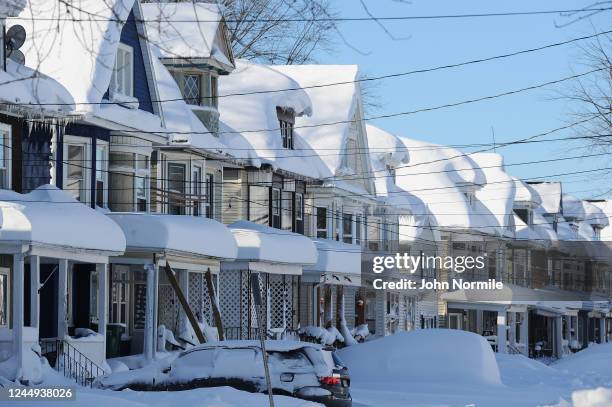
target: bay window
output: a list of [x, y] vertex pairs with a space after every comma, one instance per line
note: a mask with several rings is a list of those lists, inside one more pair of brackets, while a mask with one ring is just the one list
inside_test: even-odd
[[342, 214], [342, 242], [351, 244], [353, 243], [352, 238], [353, 240], [353, 215], [351, 214]]
[[282, 191], [282, 202], [281, 206], [282, 208], [281, 225], [282, 229], [293, 231], [293, 193], [289, 191]]
[[96, 160], [95, 195], [96, 205], [100, 207], [107, 207], [107, 196], [108, 190], [107, 186], [108, 182], [108, 149], [106, 145], [96, 145]]
[[108, 192], [110, 209], [114, 211], [141, 212], [146, 212], [148, 209], [149, 195], [149, 180], [150, 178], [149, 159], [148, 155], [129, 152], [117, 151], [110, 151], [110, 183], [111, 187]]
[[214, 178], [213, 174], [206, 174], [206, 181], [205, 185], [206, 191], [206, 206], [205, 210], [206, 210], [205, 216], [208, 218], [214, 218]]
[[11, 127], [4, 124], [0, 124], [0, 189], [11, 189], [11, 159], [10, 161], [11, 153]]
[[355, 235], [355, 244], [359, 245], [361, 244], [362, 236], [362, 216], [360, 215], [356, 215]]
[[271, 210], [272, 214], [271, 221], [271, 226], [277, 228], [281, 228], [281, 193], [280, 189], [272, 188], [271, 195]]
[[202, 192], [203, 190], [202, 185], [203, 181], [202, 168], [195, 165], [192, 169], [192, 177], [191, 181], [192, 185], [191, 191], [192, 209], [192, 216], [202, 216], [202, 204], [203, 206], [202, 197]]

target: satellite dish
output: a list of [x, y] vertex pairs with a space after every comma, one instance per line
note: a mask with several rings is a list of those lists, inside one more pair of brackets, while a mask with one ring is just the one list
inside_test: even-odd
[[14, 50], [10, 52], [10, 55], [8, 55], [8, 58], [21, 65], [25, 65], [25, 56], [22, 51], [18, 50]]
[[5, 42], [7, 49], [9, 52], [17, 50], [24, 44], [26, 37], [26, 32], [23, 26], [19, 25], [13, 25], [6, 33], [6, 37]]

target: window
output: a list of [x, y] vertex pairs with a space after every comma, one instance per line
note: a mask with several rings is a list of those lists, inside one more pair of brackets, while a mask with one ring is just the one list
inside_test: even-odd
[[111, 298], [110, 323], [117, 323], [128, 324], [128, 320], [129, 312], [128, 308], [129, 300], [129, 268], [126, 266], [114, 265], [112, 271], [111, 294]]
[[270, 209], [269, 205], [270, 197], [270, 189], [267, 187], [255, 185], [249, 185], [248, 206], [249, 204], [249, 221], [264, 225], [270, 225]]
[[210, 75], [211, 84], [210, 87], [211, 85], [210, 91], [211, 101], [210, 105], [216, 108], [218, 107], [218, 78], [215, 76]]
[[353, 235], [352, 231], [353, 223], [353, 218], [352, 214], [342, 214], [343, 239], [342, 239], [344, 243], [347, 243], [352, 244], [352, 239]]
[[296, 193], [295, 198], [295, 206], [296, 220], [300, 221], [303, 220], [303, 208], [304, 210], [303, 201], [303, 196], [302, 194]]
[[599, 241], [601, 240], [601, 228], [597, 226], [594, 225], [592, 226], [593, 230], [593, 236], [594, 240]]
[[107, 207], [107, 197], [108, 163], [108, 148], [104, 145], [97, 145], [96, 148], [96, 180], [95, 178], [96, 205], [100, 207]]
[[360, 215], [356, 215], [355, 240], [355, 244], [360, 245], [361, 243], [362, 237], [362, 216]]
[[271, 194], [272, 196], [271, 200], [272, 200], [271, 204], [272, 222], [271, 226], [277, 228], [281, 228], [281, 219], [280, 215], [281, 209], [281, 193], [280, 189], [273, 188]]
[[121, 95], [131, 97], [133, 96], [133, 50], [130, 46], [120, 43], [118, 48], [114, 67], [110, 84], [111, 95]]
[[9, 295], [10, 291], [9, 272], [8, 268], [0, 268], [0, 326], [9, 326], [9, 310], [10, 302]]
[[388, 165], [387, 164], [386, 168], [388, 172], [391, 179], [392, 179], [393, 183], [396, 183], [396, 171], [395, 167]]
[[197, 74], [186, 74], [184, 77], [184, 83], [183, 90], [185, 102], [192, 105], [201, 105], [201, 76]]
[[286, 230], [293, 231], [293, 192], [289, 191], [282, 191], [282, 200], [281, 227]]
[[87, 186], [89, 167], [86, 160], [87, 154], [87, 143], [80, 144], [64, 143], [64, 190], [66, 191], [76, 199], [82, 202], [87, 202]]
[[316, 237], [319, 238], [326, 239], [328, 238], [327, 215], [327, 207], [316, 207]]
[[292, 149], [294, 148], [293, 143], [293, 124], [282, 120], [279, 121], [280, 125], [281, 135], [283, 148]]
[[532, 214], [530, 210], [528, 209], [514, 209], [514, 212], [526, 225], [531, 226], [532, 224]]
[[185, 214], [186, 167], [184, 164], [172, 163], [168, 163], [168, 214], [181, 215]]
[[11, 159], [10, 161], [11, 153], [10, 145], [11, 141], [11, 129], [9, 125], [0, 124], [0, 189], [11, 189]]
[[283, 109], [277, 106], [277, 115], [279, 122], [279, 126], [281, 135], [282, 143], [283, 148], [292, 149], [294, 148], [294, 141], [293, 134], [295, 119], [295, 112], [291, 109]]
[[206, 218], [214, 218], [214, 178], [213, 174], [206, 174]]
[[192, 173], [191, 184], [192, 182], [191, 191], [191, 197], [193, 205], [192, 211], [192, 215], [197, 216], [202, 216], [202, 183], [203, 185], [202, 168], [195, 166], [192, 169]]

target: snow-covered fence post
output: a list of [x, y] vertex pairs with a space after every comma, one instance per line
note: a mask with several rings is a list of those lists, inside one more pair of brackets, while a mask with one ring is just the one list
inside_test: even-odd
[[102, 335], [104, 344], [103, 348], [106, 353], [106, 327], [108, 320], [108, 279], [108, 266], [107, 262], [102, 264], [97, 264], [98, 280], [98, 333]]
[[40, 257], [33, 254], [30, 258], [30, 326], [34, 328], [38, 331], [39, 325], [40, 303], [39, 289], [40, 285]]
[[144, 267], [146, 271], [146, 297], [145, 320], [145, 326], [143, 352], [146, 361], [149, 362], [153, 360], [155, 356], [155, 352], [157, 336], [157, 330], [155, 324], [155, 307], [157, 291], [156, 282], [157, 266], [154, 264], [146, 264]]
[[24, 345], [23, 341], [24, 327], [24, 255], [21, 253], [17, 253], [13, 255], [13, 276], [14, 281], [13, 298], [13, 342], [15, 354], [17, 355], [17, 359], [16, 380], [20, 380], [23, 374], [24, 360]]
[[[68, 267], [68, 259], [59, 259], [58, 272], [58, 297], [57, 334], [58, 339], [63, 340], [67, 334], [67, 289]], [[98, 313], [99, 317], [102, 316]], [[99, 308], [97, 312], [100, 312]]]

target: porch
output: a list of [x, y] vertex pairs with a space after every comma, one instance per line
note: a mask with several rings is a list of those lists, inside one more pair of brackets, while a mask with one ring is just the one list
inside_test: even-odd
[[[14, 379], [24, 382], [33, 382], [37, 381], [36, 362], [32, 352], [39, 352], [38, 347], [40, 341], [44, 355], [48, 343], [55, 343], [55, 358], [50, 359], [52, 365], [56, 362], [58, 343], [70, 346], [103, 371], [105, 367], [105, 353], [107, 310], [105, 299], [108, 288], [107, 284], [99, 284], [95, 291], [82, 292], [80, 283], [94, 271], [104, 281], [107, 274], [109, 257], [124, 252], [126, 239], [120, 229], [103, 215], [73, 199], [70, 195], [46, 184], [25, 195], [7, 191], [0, 191], [0, 283], [2, 294], [0, 305], [0, 361], [12, 357], [16, 359]], [[89, 314], [94, 309], [99, 321], [95, 331], [90, 330]], [[89, 307], [76, 306], [76, 301], [82, 296], [90, 298], [93, 293], [95, 299], [87, 302]], [[89, 230], [97, 230], [95, 235]], [[83, 321], [76, 316], [83, 316]]]

